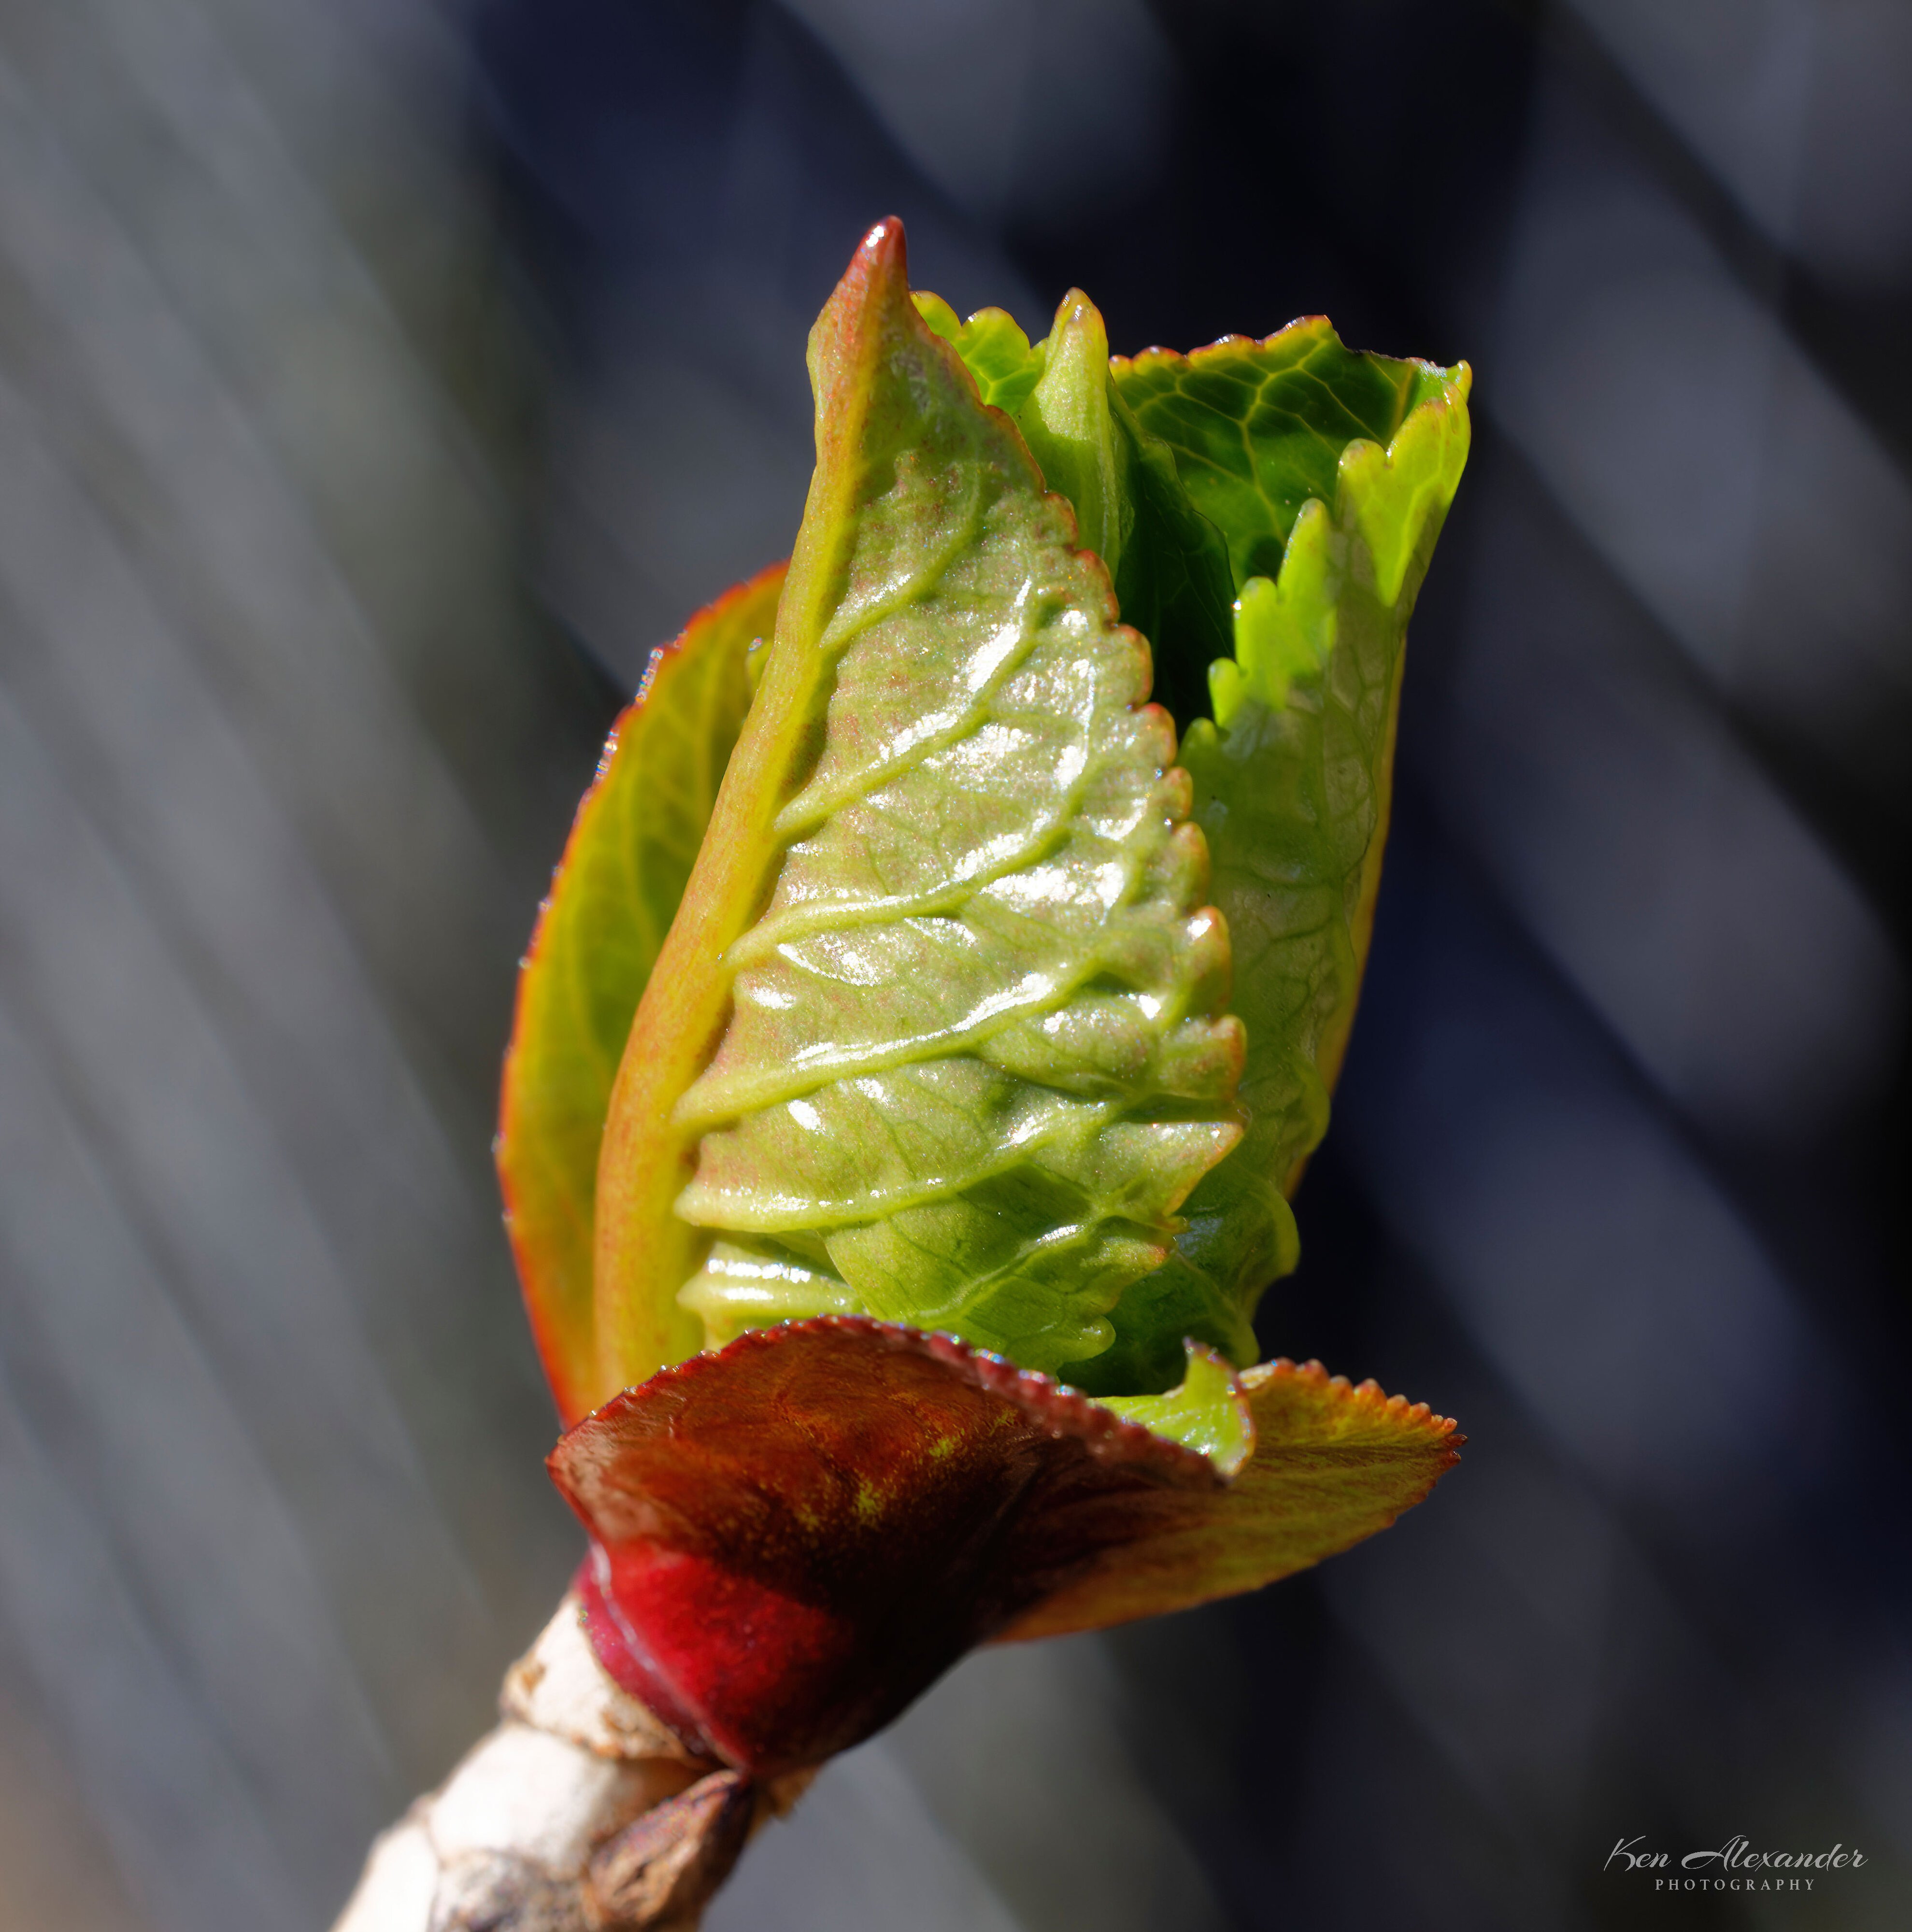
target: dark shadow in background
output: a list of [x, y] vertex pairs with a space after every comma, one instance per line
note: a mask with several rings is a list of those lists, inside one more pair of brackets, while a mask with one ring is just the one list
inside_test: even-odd
[[[1070, 283], [1094, 294], [1124, 351], [1328, 313], [1355, 344], [1475, 364], [1476, 452], [1414, 625], [1396, 823], [1368, 987], [1331, 1132], [1298, 1202], [1307, 1258], [1265, 1304], [1264, 1343], [1433, 1402], [1469, 1431], [1465, 1466], [1388, 1535], [1263, 1595], [1115, 1636], [976, 1658], [754, 1848], [710, 1928], [1221, 1928], [1903, 1925], [1912, 1906], [1912, 1594], [1904, 1522], [1907, 826], [1912, 809], [1912, 18], [1886, 0], [1367, 0], [1338, 7], [1104, 0], [499, 0], [449, 10], [416, 0], [0, 0], [0, 1807], [1, 1927], [317, 1927], [342, 1898], [367, 1837], [482, 1726], [498, 1672], [560, 1588], [576, 1544], [538, 1468], [551, 1430], [499, 1237], [485, 1144], [517, 952], [617, 700], [692, 608], [789, 547], [811, 464], [803, 334], [863, 229], [901, 213], [917, 284], [1040, 327]], [[1664, 1894], [1602, 1863], [1622, 1838], [1683, 1853], [1744, 1831], [1760, 1847], [1859, 1845], [1873, 1862], [1802, 1898]]]
[[[1863, 1840], [1877, 1862], [1814, 1922], [1885, 1923], [1904, 1906], [1912, 1757], [1902, 1447], [1891, 1420], [1903, 1372], [1903, 857], [1911, 782], [1911, 383], [1892, 345], [1912, 316], [1912, 212], [1898, 182], [1907, 38], [1882, 10], [1468, 5], [885, 8], [865, 0], [770, 8], [494, 5], [478, 32], [491, 116], [587, 427], [559, 446], [552, 592], [626, 674], [683, 608], [782, 543], [808, 454], [793, 345], [860, 227], [893, 206], [908, 219], [918, 283], [1010, 306], [1034, 327], [1072, 281], [1095, 294], [1118, 348], [1189, 344], [1325, 310], [1355, 343], [1477, 362], [1478, 452], [1418, 616], [1402, 730], [1401, 797], [1372, 974], [1334, 1132], [1299, 1202], [1309, 1258], [1267, 1301], [1263, 1337], [1460, 1413], [1475, 1446], [1437, 1503], [1371, 1550], [1261, 1598], [1119, 1637], [1138, 1757], [1240, 1924], [1339, 1924], [1397, 1912], [1454, 1927], [1760, 1919], [1730, 1894], [1672, 1905], [1601, 1869], [1617, 1838], [1670, 1847]], [[737, 447], [689, 448], [673, 410], [709, 419], [713, 394], [748, 412], [781, 473], [718, 528], [707, 518]], [[599, 611], [648, 577], [662, 601], [632, 636]], [[631, 554], [620, 568], [584, 555], [584, 526]]]

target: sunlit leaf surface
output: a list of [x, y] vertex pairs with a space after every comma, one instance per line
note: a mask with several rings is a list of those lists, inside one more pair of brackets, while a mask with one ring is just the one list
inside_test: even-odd
[[1465, 379], [1458, 370], [1348, 350], [1325, 318], [1310, 316], [1261, 341], [1234, 336], [1186, 356], [1157, 349], [1114, 362], [1113, 384], [1143, 428], [1168, 445], [1194, 506], [1223, 534], [1236, 586], [1255, 576], [1278, 576], [1296, 516], [1310, 498], [1335, 506], [1342, 456], [1350, 443], [1363, 440], [1385, 448], [1421, 402], [1451, 400], [1457, 382], [1464, 399]]
[[593, 784], [584, 799], [521, 970], [515, 1027], [506, 1059], [496, 1153], [512, 1240], [530, 1318], [554, 1393], [568, 1422], [592, 1406], [596, 1381], [591, 1287], [593, 1214], [599, 1146], [612, 1085], [632, 1018], [689, 877], [749, 700], [744, 658], [752, 640], [770, 632], [784, 574], [781, 565], [761, 573], [697, 614], [677, 640], [654, 652], [638, 697], [617, 722]]
[[910, 302], [898, 230], [873, 230], [812, 334], [820, 458], [767, 668], [680, 911], [635, 1022], [613, 1101], [600, 1189], [596, 1286], [602, 1388], [638, 1380], [661, 1361], [659, 1310], [683, 1300], [719, 1340], [739, 1327], [842, 1308], [950, 1331], [1045, 1370], [1094, 1356], [1109, 1342], [1106, 1310], [1169, 1253], [1188, 1190], [1239, 1136], [1232, 1098], [1243, 1043], [1228, 1016], [1226, 935], [1202, 902], [1207, 867], [1166, 714], [1147, 706], [1147, 646], [1115, 620], [1107, 580], [1004, 417], [984, 408], [960, 363]]
[[932, 332], [956, 348], [977, 385], [981, 400], [1016, 415], [1040, 378], [1046, 363], [1044, 345], [1032, 345], [1020, 326], [1004, 310], [988, 307], [960, 321], [942, 298], [927, 291], [912, 291], [911, 300]]
[[[1249, 1320], [1262, 1289], [1295, 1264], [1299, 1244], [1287, 1198], [1322, 1132], [1360, 984], [1386, 830], [1394, 728], [1407, 620], [1466, 453], [1468, 371], [1348, 351], [1324, 320], [1308, 318], [1261, 342], [1234, 337], [1186, 356], [1157, 350], [1108, 363], [1100, 318], [1080, 291], [1070, 292], [1049, 336], [1014, 365], [1037, 378], [1002, 394], [1055, 488], [1069, 495], [1112, 558], [1124, 616], [1152, 638], [1159, 687], [1178, 708], [1213, 868], [1211, 891], [1229, 928], [1235, 966], [1232, 1010], [1247, 1024], [1244, 1141], [1196, 1189], [1184, 1209], [1190, 1223], [1162, 1268], [1131, 1287], [1113, 1313], [1115, 1345], [1070, 1371], [1085, 1386], [1106, 1393], [1167, 1387], [1180, 1370], [1184, 1336], [1195, 1336], [1246, 1363], [1255, 1352]], [[944, 327], [986, 392], [1004, 358], [998, 325]], [[1214, 721], [1196, 716], [1205, 681], [1213, 694]]]
[[1185, 1342], [1184, 1378], [1175, 1388], [1163, 1393], [1103, 1396], [1100, 1402], [1115, 1413], [1207, 1456], [1221, 1476], [1234, 1478], [1252, 1455], [1256, 1444], [1252, 1413], [1233, 1367], [1220, 1353], [1191, 1340]]
[[1211, 856], [1213, 896], [1229, 924], [1237, 965], [1232, 1009], [1247, 1025], [1248, 1049], [1241, 1094], [1249, 1122], [1242, 1144], [1187, 1202], [1188, 1226], [1161, 1275], [1130, 1291], [1135, 1311], [1117, 1310], [1119, 1342], [1089, 1373], [1094, 1388], [1160, 1387], [1180, 1366], [1162, 1314], [1180, 1305], [1190, 1334], [1227, 1346], [1218, 1323], [1231, 1306], [1245, 1316], [1267, 1283], [1294, 1266], [1299, 1243], [1287, 1198], [1328, 1124], [1328, 1095], [1346, 1044], [1367, 948], [1388, 822], [1394, 737], [1408, 619], [1467, 453], [1467, 372], [1347, 352], [1324, 322], [1309, 320], [1259, 344], [1234, 338], [1186, 358], [1157, 351], [1115, 368], [1115, 386], [1169, 448], [1191, 496], [1227, 539], [1239, 579], [1233, 655], [1211, 669], [1215, 718], [1190, 724], [1182, 748]]

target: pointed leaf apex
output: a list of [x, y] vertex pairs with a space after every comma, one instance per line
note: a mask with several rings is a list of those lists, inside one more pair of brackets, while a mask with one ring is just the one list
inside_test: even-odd
[[899, 216], [885, 217], [872, 226], [859, 246], [858, 256], [893, 261], [899, 272], [905, 269], [906, 242], [903, 224]]
[[901, 308], [917, 320], [909, 297], [905, 233], [900, 219], [892, 215], [869, 230], [813, 326], [809, 340], [809, 364], [815, 397], [819, 432], [831, 422], [846, 393], [860, 386], [866, 362], [886, 332], [881, 325], [886, 312]]

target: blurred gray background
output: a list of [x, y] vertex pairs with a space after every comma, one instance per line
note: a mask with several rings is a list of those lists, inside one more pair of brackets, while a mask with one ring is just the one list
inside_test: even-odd
[[[1298, 1202], [1307, 1258], [1265, 1306], [1263, 1340], [1459, 1415], [1472, 1445], [1432, 1503], [1361, 1550], [1260, 1596], [1116, 1635], [975, 1658], [752, 1850], [710, 1932], [1259, 1932], [1261, 1928], [1900, 1927], [1912, 1922], [1912, 1456], [1905, 1447], [1907, 838], [1912, 794], [1912, 10], [1900, 0], [0, 0], [0, 1932], [318, 1932], [344, 1897], [368, 1838], [486, 1724], [499, 1672], [548, 1612], [579, 1544], [540, 1466], [554, 1431], [500, 1234], [488, 1141], [517, 956], [604, 730], [651, 648], [724, 585], [788, 549], [810, 464], [803, 335], [865, 226], [903, 214], [918, 284], [1041, 327], [1067, 284], [1088, 288], [1124, 351], [1328, 313], [1357, 345], [1475, 363], [1477, 452], [1417, 618], [1401, 736], [1401, 795], [1369, 988], [1330, 1139]], [[1677, 1854], [1744, 1832], [1761, 1846], [1859, 1844], [1871, 1862], [1802, 1897], [1660, 1894], [1601, 1862], [1636, 1833]]]

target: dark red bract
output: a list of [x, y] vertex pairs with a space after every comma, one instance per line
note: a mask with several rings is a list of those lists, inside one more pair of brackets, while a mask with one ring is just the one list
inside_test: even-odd
[[956, 1659], [1156, 1522], [1171, 1494], [1214, 1492], [1219, 1481], [1206, 1459], [1157, 1437], [1057, 1384], [938, 1334], [843, 1316], [747, 1334], [719, 1353], [696, 1356], [617, 1397], [567, 1432], [549, 1460], [553, 1477], [591, 1532], [594, 1546], [578, 1579], [595, 1650], [609, 1672], [701, 1751], [760, 1777], [821, 1762], [887, 1724]]

